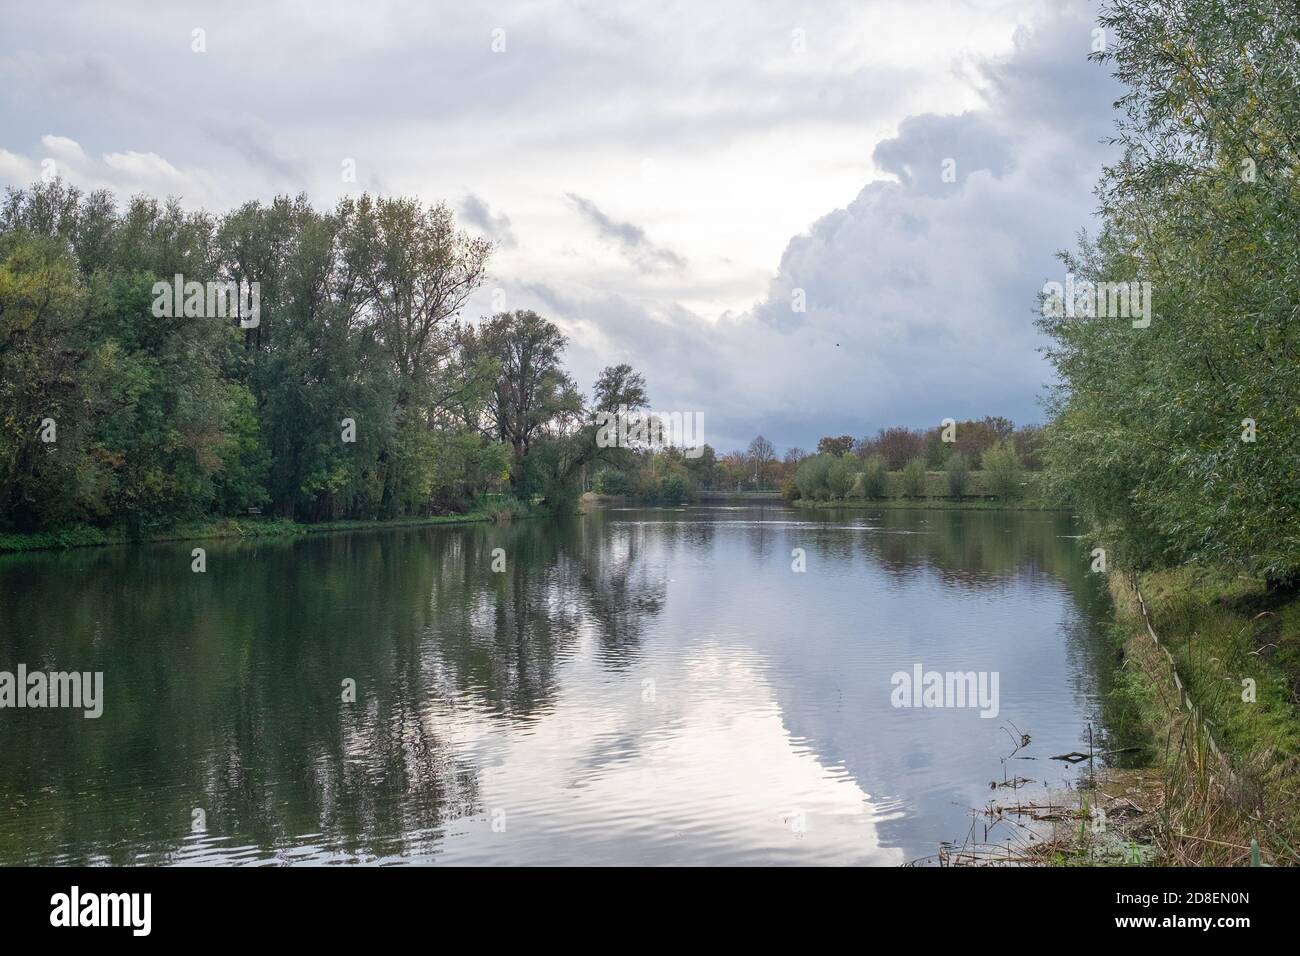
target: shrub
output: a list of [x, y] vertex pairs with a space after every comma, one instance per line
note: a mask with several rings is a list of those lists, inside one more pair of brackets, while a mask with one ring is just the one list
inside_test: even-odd
[[819, 454], [802, 460], [796, 471], [795, 482], [802, 497], [824, 499], [817, 493], [824, 490], [829, 498], [828, 476], [831, 465], [837, 460], [830, 454]]
[[839, 499], [846, 498], [853, 488], [856, 480], [856, 461], [851, 454], [834, 459], [827, 472], [827, 485], [833, 497]]
[[927, 476], [924, 458], [917, 457], [910, 460], [902, 471], [902, 491], [904, 496], [910, 498], [919, 498], [924, 496], [926, 488], [926, 480]]
[[970, 473], [964, 457], [958, 453], [954, 453], [948, 460], [946, 466], [946, 480], [949, 495], [960, 500], [968, 489], [970, 482]]
[[692, 491], [686, 479], [678, 474], [670, 474], [661, 479], [658, 490], [658, 501], [662, 504], [679, 505], [693, 499]]
[[998, 442], [985, 452], [983, 456], [984, 470], [987, 476], [987, 487], [989, 492], [1004, 501], [1021, 495], [1021, 463], [1013, 445], [1006, 440]]
[[605, 470], [598, 474], [594, 482], [596, 493], [604, 495], [628, 495], [634, 493], [633, 481], [626, 472], [619, 470]]
[[863, 475], [864, 498], [872, 499], [884, 498], [887, 494], [888, 476], [887, 463], [883, 456], [876, 454], [867, 459]]

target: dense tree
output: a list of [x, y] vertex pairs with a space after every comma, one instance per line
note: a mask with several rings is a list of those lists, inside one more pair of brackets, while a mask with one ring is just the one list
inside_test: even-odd
[[463, 337], [464, 350], [471, 361], [490, 360], [498, 371], [486, 408], [487, 427], [491, 435], [509, 445], [512, 452], [510, 479], [513, 486], [520, 487], [524, 477], [524, 463], [535, 439], [551, 426], [563, 427], [582, 414], [583, 402], [575, 384], [562, 367], [561, 358], [567, 340], [558, 328], [532, 311], [497, 314], [476, 329], [468, 329]]
[[795, 482], [801, 496], [806, 499], [829, 498], [831, 494], [829, 480], [831, 468], [839, 460], [831, 455], [822, 453], [804, 459], [799, 465], [795, 475]]
[[1300, 71], [1300, 8], [1280, 1], [1155, 3], [1145, 0], [1113, 0], [1099, 18], [1113, 42], [1098, 56], [1128, 87], [1117, 118], [1121, 160], [1105, 171], [1099, 189], [1104, 215], [1101, 233], [1062, 259], [1079, 287], [1086, 283], [1150, 282], [1149, 323], [1126, 316], [1069, 315], [1063, 304], [1045, 299], [1041, 324], [1053, 341], [1049, 355], [1059, 375], [1044, 452], [1054, 483], [1068, 494], [1117, 563], [1138, 568], [1189, 562], [1223, 563], [1281, 581], [1300, 576], [1300, 493], [1295, 464], [1300, 457], [1295, 411], [1300, 402], [1300, 337], [1294, 313], [1300, 290], [1295, 244], [1300, 228], [1300, 180], [1293, 174], [1300, 160], [1300, 98], [1294, 94]]
[[634, 371], [630, 365], [623, 363], [603, 369], [594, 387], [593, 406], [596, 411], [620, 412], [623, 408], [633, 412], [647, 407], [649, 403], [644, 376]]
[[864, 457], [874, 454], [881, 454], [886, 461], [889, 470], [900, 470], [912, 459], [924, 453], [925, 441], [923, 432], [900, 427], [892, 427], [880, 430], [874, 439], [864, 439], [860, 449]]
[[824, 437], [819, 440], [817, 446], [817, 452], [833, 455], [839, 457], [849, 453], [853, 450], [855, 442], [852, 436], [844, 435], [837, 437]]
[[[525, 499], [545, 488], [555, 502], [596, 455], [585, 404], [559, 363], [564, 340], [556, 327], [530, 312], [494, 317], [477, 329], [462, 326], [458, 313], [484, 277], [491, 246], [458, 230], [447, 206], [363, 196], [321, 213], [303, 197], [248, 203], [220, 218], [139, 196], [120, 207], [107, 192], [83, 193], [58, 181], [8, 192], [0, 208], [0, 527], [34, 530], [81, 522], [140, 528], [264, 508], [303, 520], [465, 510], [506, 472]], [[625, 365], [603, 371], [594, 402], [637, 407], [645, 403], [645, 379]], [[247, 302], [232, 314], [209, 314], [204, 283], [257, 283], [258, 321]], [[155, 284], [178, 276], [201, 289], [193, 313], [157, 313]]]

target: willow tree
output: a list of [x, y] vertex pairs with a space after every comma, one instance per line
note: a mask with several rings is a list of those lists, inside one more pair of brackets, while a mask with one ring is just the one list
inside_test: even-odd
[[1300, 574], [1300, 266], [1295, 251], [1300, 229], [1300, 44], [1300, 6], [1277, 0], [1192, 0], [1180, 3], [1114, 0], [1099, 15], [1110, 45], [1097, 56], [1128, 88], [1116, 107], [1120, 161], [1105, 170], [1098, 192], [1105, 212], [1101, 233], [1062, 260], [1075, 277], [1094, 282], [1150, 281], [1154, 299], [1150, 325], [1115, 316], [1075, 318], [1046, 309], [1040, 323], [1053, 340], [1048, 353], [1059, 374], [1046, 452], [1051, 473], [1123, 562], [1140, 567], [1193, 561], [1229, 564], [1279, 581]]

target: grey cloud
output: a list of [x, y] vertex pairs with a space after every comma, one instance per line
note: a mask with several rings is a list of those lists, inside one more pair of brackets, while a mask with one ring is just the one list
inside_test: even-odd
[[[599, 287], [523, 282], [512, 292], [556, 318], [570, 333], [570, 360], [585, 383], [606, 363], [627, 360], [647, 375], [656, 407], [702, 410], [707, 440], [723, 451], [742, 446], [760, 431], [781, 447], [813, 447], [821, 434], [867, 434], [892, 423], [923, 427], [943, 419], [1003, 414], [1023, 422], [1041, 418], [1036, 399], [1049, 374], [1032, 321], [1036, 290], [1058, 267], [1054, 257], [1092, 217], [1092, 184], [1108, 154], [1103, 140], [1117, 88], [1102, 69], [1085, 60], [1091, 23], [1086, 7], [1078, 4], [1018, 38], [1011, 58], [985, 66], [989, 108], [953, 116], [917, 116], [900, 123], [897, 137], [880, 144], [876, 160], [899, 180], [870, 182], [847, 207], [830, 211], [789, 242], [765, 297], [750, 313], [711, 323], [679, 306], [637, 301]], [[611, 241], [621, 241], [623, 227], [580, 196], [569, 199]], [[939, 189], [919, 176], [950, 154], [957, 159], [958, 180]], [[805, 291], [807, 312], [791, 311], [793, 290]], [[645, 237], [632, 225], [629, 241]]]
[[900, 126], [897, 137], [878, 144], [873, 153], [873, 161], [885, 171], [894, 174], [909, 187], [931, 194], [936, 194], [961, 183], [974, 172], [985, 171], [1000, 179], [1012, 166], [1012, 154], [1007, 137], [986, 113], [968, 112], [957, 116], [928, 115], [908, 117]]
[[686, 267], [686, 262], [681, 256], [669, 249], [654, 244], [646, 235], [643, 229], [630, 222], [620, 222], [611, 218], [591, 200], [569, 192], [566, 197], [601, 237], [616, 243], [624, 256], [635, 265], [647, 270], [670, 269], [680, 270]]
[[463, 220], [476, 228], [495, 241], [503, 248], [514, 248], [518, 245], [509, 217], [503, 213], [493, 214], [488, 203], [481, 198], [471, 193], [466, 195], [459, 204], [459, 211]]
[[292, 183], [301, 183], [305, 175], [305, 164], [282, 153], [275, 145], [275, 133], [269, 125], [255, 116], [247, 115], [236, 121], [220, 121], [207, 127], [207, 131], [214, 141], [234, 151], [252, 166], [268, 174], [272, 179]]

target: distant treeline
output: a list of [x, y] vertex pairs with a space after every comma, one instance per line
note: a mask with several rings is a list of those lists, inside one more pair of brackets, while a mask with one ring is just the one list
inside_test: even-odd
[[[707, 444], [697, 456], [686, 456], [677, 448], [642, 450], [601, 465], [594, 475], [593, 490], [603, 494], [628, 496], [667, 503], [690, 501], [702, 490], [781, 489], [787, 497], [838, 498], [882, 489], [867, 497], [885, 497], [886, 479], [864, 485], [861, 474], [919, 471], [924, 486], [927, 471], [981, 472], [994, 465], [1016, 475], [1041, 469], [1042, 425], [1017, 426], [1006, 418], [991, 415], [982, 419], [954, 422], [929, 429], [888, 428], [879, 430], [875, 437], [827, 436], [819, 440], [815, 454], [793, 446], [779, 459], [771, 442], [760, 434], [745, 448], [720, 456]], [[1019, 495], [1019, 484], [996, 483], [990, 478], [971, 479], [955, 487], [945, 478], [942, 494], [952, 496], [951, 487], [962, 488], [954, 495], [984, 494], [1012, 497]], [[920, 496], [915, 480], [898, 484], [905, 495]]]
[[817, 452], [837, 456], [851, 453], [864, 460], [880, 455], [889, 470], [900, 470], [914, 459], [922, 459], [929, 469], [943, 469], [952, 455], [961, 455], [972, 470], [981, 469], [983, 454], [1000, 442], [1009, 442], [1027, 470], [1039, 470], [1042, 465], [1040, 453], [1044, 427], [1038, 425], [1017, 426], [1010, 420], [1000, 416], [987, 416], [978, 420], [955, 421], [927, 429], [892, 427], [879, 430], [876, 436], [855, 440], [851, 436], [825, 437], [818, 442]]
[[[484, 281], [492, 245], [458, 229], [449, 208], [408, 199], [347, 198], [322, 213], [301, 197], [246, 204], [222, 217], [141, 196], [120, 207], [108, 192], [83, 193], [57, 180], [9, 192], [0, 208], [0, 530], [29, 532], [81, 525], [138, 529], [261, 510], [304, 521], [463, 512], [489, 490], [559, 509], [572, 505], [587, 467], [624, 452], [596, 447], [593, 415], [596, 409], [645, 406], [644, 379], [625, 364], [606, 369], [587, 398], [562, 368], [565, 338], [553, 324], [531, 312], [500, 313], [472, 328], [458, 319], [466, 300]], [[160, 285], [257, 284], [258, 317], [209, 316], [211, 299], [198, 294], [180, 311], [155, 308]]]
[[[943, 496], [959, 500], [972, 494], [992, 496], [1006, 500], [1022, 496], [1025, 458], [1036, 453], [1042, 430], [1035, 426], [1017, 430], [1008, 419], [990, 417], [979, 421], [953, 422], [932, 430], [882, 429], [875, 438], [855, 442], [848, 436], [821, 439], [818, 453], [798, 460], [792, 475], [786, 477], [781, 490], [788, 499], [832, 500], [853, 497], [876, 499], [894, 496], [913, 498]], [[942, 469], [943, 479], [936, 484], [929, 472]], [[1026, 453], [1018, 451], [1016, 437]]]

